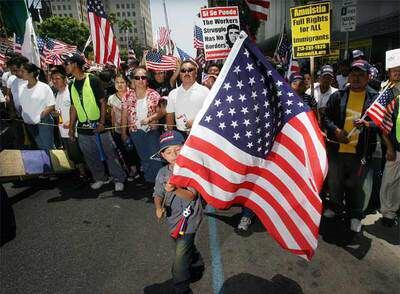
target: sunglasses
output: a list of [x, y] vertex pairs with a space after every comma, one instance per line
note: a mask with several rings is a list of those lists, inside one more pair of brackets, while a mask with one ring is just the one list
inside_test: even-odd
[[133, 78], [136, 80], [147, 80], [147, 77], [145, 76], [134, 76]]
[[183, 68], [179, 71], [182, 73], [190, 73], [194, 71], [196, 69], [194, 68]]

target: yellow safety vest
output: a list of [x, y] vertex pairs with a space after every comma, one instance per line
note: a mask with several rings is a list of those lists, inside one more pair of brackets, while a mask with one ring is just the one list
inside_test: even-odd
[[[82, 89], [82, 100], [81, 100], [78, 92], [75, 86], [75, 79], [71, 87], [71, 97], [75, 108], [77, 112], [79, 122], [94, 121], [99, 120], [100, 116], [100, 110], [98, 106], [92, 89], [90, 83], [89, 74], [85, 74], [86, 77]], [[81, 105], [83, 100], [83, 106]]]

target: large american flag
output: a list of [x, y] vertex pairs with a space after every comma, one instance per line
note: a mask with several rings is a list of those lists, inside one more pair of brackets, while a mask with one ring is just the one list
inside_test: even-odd
[[22, 36], [18, 36], [14, 35], [14, 39], [13, 46], [14, 52], [17, 53], [21, 54], [22, 52], [22, 46], [24, 39], [24, 37]]
[[162, 71], [175, 70], [176, 68], [176, 58], [173, 56], [163, 55], [159, 52], [155, 51], [148, 51], [145, 58], [146, 60], [146, 64], [147, 68], [156, 71]]
[[67, 54], [77, 52], [77, 46], [67, 44], [61, 41], [54, 39], [46, 37], [37, 37], [37, 41], [40, 55], [40, 58], [42, 66], [46, 64], [52, 64], [59, 65], [63, 64], [63, 60], [62, 60], [61, 56]]
[[204, 47], [203, 33], [201, 28], [199, 26], [195, 25], [194, 28], [194, 48], [199, 49], [203, 49]]
[[170, 30], [169, 30], [165, 27], [163, 26], [159, 28], [158, 34], [159, 36], [158, 40], [158, 44], [160, 48], [165, 46], [169, 43], [170, 39]]
[[118, 67], [120, 63], [120, 59], [119, 48], [114, 35], [112, 29], [110, 22], [108, 21], [104, 6], [101, 0], [87, 0], [88, 12], [88, 18], [93, 45], [95, 58], [95, 62], [99, 64], [105, 64], [108, 62], [114, 63], [113, 64]]
[[379, 95], [372, 105], [367, 109], [366, 113], [374, 122], [380, 129], [386, 133], [390, 133], [393, 126], [392, 115], [394, 108], [396, 100], [392, 89], [388, 85]]
[[267, 20], [268, 14], [268, 10], [270, 6], [270, 1], [266, 0], [246, 0], [246, 2], [250, 10], [253, 17], [260, 20]]
[[177, 159], [173, 176], [170, 181], [177, 186], [192, 187], [198, 190], [208, 203], [219, 209], [226, 209], [235, 204], [240, 204], [253, 210], [270, 234], [283, 248], [308, 259], [312, 257], [317, 246], [317, 239], [322, 207], [319, 195], [327, 170], [327, 158], [323, 138], [315, 117], [311, 110], [291, 89], [243, 31], [231, 51], [217, 80], [195, 121], [194, 126]]

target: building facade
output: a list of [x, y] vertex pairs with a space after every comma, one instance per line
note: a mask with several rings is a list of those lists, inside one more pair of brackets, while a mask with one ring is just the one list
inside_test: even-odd
[[[113, 14], [115, 17], [115, 21], [113, 25], [113, 30], [118, 42], [119, 46], [123, 48], [127, 48], [130, 39], [143, 47], [152, 46], [152, 42], [153, 38], [152, 33], [152, 26], [149, 0], [102, 0], [108, 15]], [[66, 16], [75, 18], [82, 22], [87, 22], [87, 11], [86, 0], [51, 0], [51, 7], [52, 15], [57, 16]], [[124, 29], [120, 24], [123, 20], [128, 20], [132, 26]]]

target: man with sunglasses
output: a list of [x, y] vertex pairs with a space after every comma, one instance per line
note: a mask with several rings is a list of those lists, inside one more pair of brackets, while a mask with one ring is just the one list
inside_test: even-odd
[[185, 138], [186, 138], [192, 126], [194, 120], [197, 114], [200, 110], [210, 90], [196, 82], [197, 74], [197, 65], [192, 61], [186, 60], [181, 63], [179, 77], [182, 83], [179, 87], [171, 91], [168, 97], [168, 103], [166, 109], [167, 114], [166, 116], [166, 120], [169, 130], [172, 130], [174, 125], [176, 124], [176, 129], [183, 134]]
[[99, 78], [93, 75], [85, 73], [82, 69], [86, 61], [78, 54], [73, 54], [65, 57], [65, 69], [68, 74], [72, 74], [74, 78], [70, 86], [71, 100], [69, 137], [73, 142], [75, 138], [76, 121], [77, 123], [78, 143], [87, 164], [95, 181], [90, 187], [95, 190], [110, 182], [106, 174], [103, 162], [104, 160], [107, 164], [110, 176], [114, 179], [115, 185], [115, 191], [123, 191], [126, 177], [120, 164], [119, 164], [114, 142], [109, 132], [104, 129], [105, 120], [106, 104], [105, 93]]

